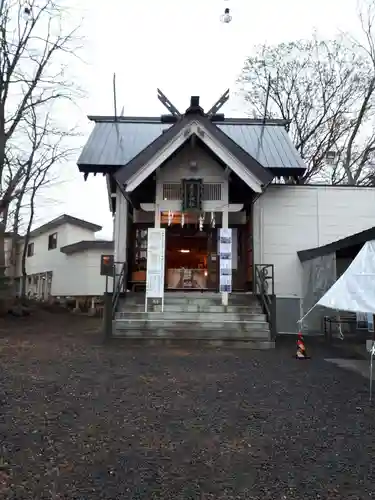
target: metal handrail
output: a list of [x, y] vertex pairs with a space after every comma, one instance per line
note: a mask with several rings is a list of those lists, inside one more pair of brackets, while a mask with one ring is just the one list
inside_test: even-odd
[[[122, 263], [121, 264], [121, 269], [119, 274], [116, 273], [116, 264], [120, 264], [119, 263], [115, 263], [114, 268], [114, 275], [113, 284], [114, 288], [112, 302], [112, 317], [114, 317], [117, 308], [118, 302], [120, 295], [121, 292], [124, 291], [125, 279], [125, 275], [126, 263], [124, 262]], [[118, 282], [116, 279], [118, 276]]]
[[275, 321], [272, 314], [272, 310], [271, 310], [273, 306], [272, 301], [274, 298], [274, 264], [255, 264], [255, 292], [259, 295], [272, 331], [274, 330], [275, 326], [273, 323]]

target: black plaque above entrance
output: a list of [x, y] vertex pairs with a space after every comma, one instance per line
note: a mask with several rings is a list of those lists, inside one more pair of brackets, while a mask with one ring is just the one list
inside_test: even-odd
[[202, 179], [192, 179], [194, 180], [186, 179], [182, 181], [182, 212], [197, 211], [202, 211], [202, 204], [203, 186]]

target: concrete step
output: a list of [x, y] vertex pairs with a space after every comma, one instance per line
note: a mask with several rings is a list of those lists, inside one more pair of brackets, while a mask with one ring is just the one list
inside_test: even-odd
[[[164, 306], [171, 307], [186, 307], [195, 306], [199, 308], [210, 307], [219, 307], [223, 306], [222, 301], [215, 301], [199, 300], [195, 299], [190, 301], [186, 300], [187, 301], [178, 300], [180, 301], [172, 301], [170, 300], [164, 301]], [[228, 307], [233, 307], [262, 308], [258, 302], [238, 303], [234, 303], [229, 300]], [[141, 301], [139, 302], [122, 300], [117, 303], [123, 307], [145, 306], [145, 301]]]
[[160, 337], [150, 336], [149, 332], [145, 332], [140, 336], [134, 337], [122, 334], [124, 332], [120, 332], [112, 338], [115, 343], [124, 343], [131, 346], [141, 346], [160, 347], [165, 346], [170, 347], [199, 348], [205, 347], [212, 348], [244, 349], [263, 350], [271, 349], [275, 348], [275, 342], [269, 339], [245, 338], [228, 338], [224, 339], [210, 338], [194, 338], [186, 336], [175, 337], [167, 336]]
[[[164, 306], [198, 306], [202, 307], [209, 306], [223, 306], [221, 298], [214, 299], [200, 298], [170, 298], [168, 297], [164, 299]], [[246, 301], [242, 300], [237, 301], [229, 300], [228, 302], [228, 306], [235, 307], [260, 307], [260, 303], [256, 299], [252, 298]], [[117, 302], [121, 305], [126, 306], [145, 305], [145, 300], [144, 296], [143, 299], [123, 298]]]
[[[255, 314], [263, 314], [262, 309], [260, 305], [238, 306], [230, 305], [226, 306], [220, 305], [211, 305], [195, 303], [196, 304], [164, 304], [164, 312], [173, 313], [181, 312], [182, 313], [188, 312], [221, 313]], [[119, 313], [130, 312], [139, 312], [137, 313], [145, 312], [145, 304], [130, 304], [124, 303], [119, 305], [118, 310]]]
[[[164, 304], [185, 304], [204, 303], [214, 305], [222, 305], [222, 300], [221, 296], [208, 298], [203, 296], [204, 297], [191, 297], [187, 296], [183, 298], [175, 297], [164, 297]], [[245, 306], [253, 303], [257, 304], [259, 302], [252, 297], [247, 300], [242, 298], [240, 299], [235, 299], [228, 297], [228, 305], [237, 305], [241, 306], [241, 305]]]
[[232, 312], [213, 312], [215, 313], [192, 311], [167, 311], [161, 312], [125, 311], [117, 312], [115, 318], [119, 320], [138, 321], [144, 320], [157, 321], [162, 321], [166, 320], [171, 321], [185, 321], [206, 322], [211, 321], [215, 323], [220, 322], [242, 321], [243, 322], [262, 322], [266, 323], [266, 315], [259, 313], [252, 313], [247, 310], [246, 313]]
[[[199, 301], [199, 303], [204, 302], [214, 305], [222, 305], [222, 296], [218, 293], [206, 293], [194, 292], [184, 293], [176, 292], [170, 293], [166, 292], [164, 296], [164, 302], [167, 304], [179, 304], [183, 303], [188, 304], [194, 303]], [[244, 294], [229, 294], [229, 305], [247, 305], [251, 303], [255, 303], [258, 304], [258, 300], [254, 295], [242, 293]], [[124, 297], [120, 297], [119, 302], [126, 302], [130, 304], [144, 304], [145, 300], [145, 294], [139, 293], [134, 293], [128, 292]]]
[[217, 338], [235, 337], [238, 338], [251, 336], [257, 338], [269, 338], [270, 332], [268, 323], [260, 321], [211, 321], [199, 322], [192, 320], [146, 320], [134, 320], [116, 319], [113, 323], [113, 331], [119, 332], [120, 331], [132, 332], [132, 335], [137, 336], [142, 334], [142, 332], [148, 332], [152, 335], [159, 335], [164, 336], [168, 334], [173, 336], [180, 333], [188, 334], [194, 338], [202, 336], [204, 337]]
[[145, 329], [140, 330], [116, 329], [113, 333], [113, 337], [138, 338], [145, 338], [143, 337], [156, 338], [185, 339], [198, 340], [244, 340], [255, 339], [264, 341], [271, 340], [270, 335], [265, 332], [227, 332], [221, 335], [217, 335], [216, 332], [204, 331], [199, 335], [195, 335], [193, 332], [170, 330], [164, 328], [162, 329], [153, 330]]
[[120, 298], [118, 310], [113, 325], [113, 337], [118, 339], [155, 345], [162, 343], [171, 344], [189, 343], [207, 345], [217, 347], [226, 346], [243, 348], [262, 349], [274, 348], [274, 343], [271, 339], [269, 325], [258, 301], [252, 294], [229, 294], [229, 306], [223, 306], [221, 293], [203, 293], [199, 292], [166, 292], [164, 299], [164, 312], [145, 312], [145, 295], [141, 293], [129, 293]]
[[[218, 292], [196, 291], [184, 291], [164, 291], [164, 297], [183, 298], [203, 298], [201, 297], [210, 298], [221, 298], [222, 294]], [[234, 299], [240, 299], [250, 297], [255, 297], [254, 293], [248, 292], [233, 292], [228, 295]], [[137, 298], [141, 297], [145, 297], [145, 292], [127, 292], [125, 297], [133, 297]]]

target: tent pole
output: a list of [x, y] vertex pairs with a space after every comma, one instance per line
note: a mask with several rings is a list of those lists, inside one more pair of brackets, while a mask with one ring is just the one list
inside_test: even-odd
[[317, 305], [316, 303], [314, 306], [310, 308], [310, 309], [301, 319], [297, 321], [297, 325], [298, 324], [302, 325], [303, 320], [308, 316]]
[[372, 400], [372, 394], [373, 376], [373, 357], [375, 353], [375, 345], [373, 344], [371, 349], [370, 368], [370, 391], [369, 400], [370, 404]]

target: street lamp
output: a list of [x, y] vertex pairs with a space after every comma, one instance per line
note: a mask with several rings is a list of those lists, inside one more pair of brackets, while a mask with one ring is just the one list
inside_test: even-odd
[[26, 5], [24, 8], [22, 16], [23, 18], [26, 22], [29, 21], [29, 20], [31, 16], [31, 9], [30, 7]]
[[229, 8], [225, 8], [224, 14], [221, 17], [221, 21], [224, 23], [230, 23], [232, 19], [232, 16], [230, 14], [230, 10]]

